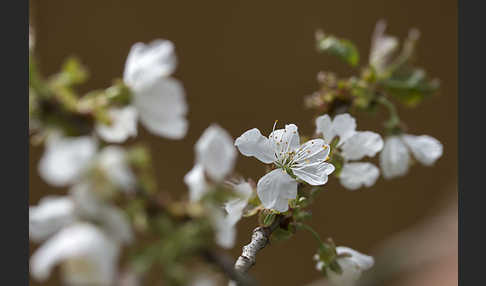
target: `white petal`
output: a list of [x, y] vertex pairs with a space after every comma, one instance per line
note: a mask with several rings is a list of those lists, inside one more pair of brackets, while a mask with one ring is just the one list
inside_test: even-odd
[[339, 144], [340, 145], [347, 141], [349, 138], [355, 134], [356, 126], [356, 121], [354, 117], [347, 113], [335, 115], [332, 125], [335, 134], [340, 137]]
[[316, 126], [316, 133], [318, 134], [322, 134], [323, 137], [326, 142], [326, 143], [330, 144], [333, 139], [334, 139], [335, 135], [334, 130], [332, 125], [332, 121], [329, 115], [325, 114], [316, 118], [315, 122]]
[[188, 124], [185, 116], [187, 112], [187, 106], [184, 89], [177, 79], [169, 78], [164, 78], [158, 80], [144, 89], [136, 93], [134, 97], [134, 104], [138, 111], [141, 123], [151, 132], [159, 136], [166, 137], [172, 139], [181, 139], [187, 134]]
[[373, 257], [362, 254], [350, 248], [340, 246], [336, 248], [338, 255], [340, 254], [347, 253], [353, 256], [349, 257], [338, 258], [338, 262], [342, 270], [342, 274], [338, 274], [330, 270], [327, 270], [328, 277], [330, 282], [334, 285], [345, 286], [350, 286], [355, 285], [361, 276], [362, 272], [370, 268], [374, 263]]
[[217, 244], [224, 248], [228, 249], [233, 247], [236, 235], [236, 230], [233, 223], [226, 217], [222, 210], [216, 209], [212, 211], [210, 217], [211, 221], [216, 230], [216, 240]]
[[191, 171], [190, 171], [185, 175], [184, 180], [185, 184], [189, 187], [189, 191], [190, 201], [194, 202], [198, 201], [206, 194], [208, 190], [208, 186], [205, 179], [204, 174], [204, 170], [201, 164], [196, 164]]
[[295, 199], [297, 195], [297, 182], [289, 176], [286, 172], [281, 169], [276, 169], [266, 174], [261, 178], [260, 178], [257, 184], [257, 194], [265, 208], [275, 210], [279, 212], [284, 212], [288, 210], [288, 199]]
[[75, 204], [77, 214], [84, 218], [97, 223], [111, 238], [121, 243], [130, 243], [133, 239], [133, 233], [128, 219], [122, 211], [116, 207], [111, 205], [106, 202], [101, 200], [91, 188], [89, 183], [81, 183], [71, 187], [70, 195]]
[[294, 124], [289, 124], [285, 126], [285, 129], [281, 129], [275, 130], [269, 135], [269, 139], [273, 144], [276, 155], [280, 157], [289, 152], [295, 151], [299, 148], [300, 144], [300, 139], [297, 126]]
[[402, 176], [406, 174], [409, 168], [409, 163], [410, 157], [408, 149], [400, 138], [396, 136], [392, 136], [385, 139], [384, 147], [380, 155], [380, 165], [383, 175], [384, 179], [390, 179], [396, 177]]
[[196, 156], [196, 162], [202, 165], [205, 171], [209, 176], [212, 179], [219, 182], [232, 172], [235, 162], [237, 154], [234, 146], [233, 140], [227, 131], [226, 131], [217, 124], [213, 124], [206, 129], [197, 142], [195, 146]]
[[419, 136], [405, 134], [401, 137], [408, 146], [412, 152], [414, 156], [418, 161], [427, 166], [433, 165], [437, 159], [441, 157], [443, 152], [443, 147], [441, 143], [436, 139], [432, 137], [427, 135], [423, 135]]
[[100, 137], [104, 140], [108, 142], [115, 143], [120, 143], [125, 141], [130, 137], [135, 137], [137, 134], [137, 111], [135, 107], [131, 106], [127, 106], [122, 108], [111, 108], [108, 113], [112, 121], [111, 125], [100, 124], [96, 125], [96, 131]]
[[131, 243], [133, 240], [133, 233], [129, 222], [127, 217], [121, 210], [116, 207], [108, 205], [104, 205], [102, 209], [100, 210], [98, 219], [101, 224], [101, 227], [109, 234], [111, 238], [121, 243]]
[[137, 43], [133, 45], [126, 60], [124, 73], [123, 77], [126, 84], [137, 90], [142, 89], [160, 78], [169, 76], [175, 69], [177, 60], [175, 55], [173, 43], [167, 40], [163, 40], [157, 39], [148, 44], [141, 43]]
[[247, 206], [248, 200], [251, 196], [253, 192], [253, 190], [250, 184], [246, 182], [243, 182], [233, 187], [238, 198], [233, 199], [229, 201], [225, 204], [225, 209], [227, 213], [227, 218], [230, 222], [234, 224], [239, 221], [242, 216], [244, 208]]
[[87, 167], [96, 152], [97, 144], [95, 140], [92, 137], [85, 136], [81, 137], [71, 138], [53, 137], [47, 140], [45, 151], [39, 163], [39, 175], [48, 183], [55, 186], [66, 186], [79, 178], [82, 173]]
[[259, 130], [254, 128], [247, 131], [235, 140], [235, 145], [242, 154], [249, 157], [253, 156], [264, 163], [268, 164], [273, 162], [276, 160], [274, 152], [273, 146], [269, 140], [261, 134]]
[[38, 205], [29, 207], [29, 238], [37, 242], [45, 239], [59, 230], [63, 227], [69, 225], [76, 219], [74, 202], [69, 197], [51, 196], [47, 196], [40, 200]]
[[326, 162], [322, 162], [320, 163], [313, 163], [301, 166], [297, 168], [292, 168], [293, 173], [300, 179], [308, 183], [308, 184], [316, 186], [325, 184], [328, 180], [328, 175], [332, 173], [335, 169], [334, 165]]
[[374, 264], [374, 259], [372, 256], [366, 255], [355, 250], [351, 248], [343, 246], [337, 246], [336, 249], [337, 254], [340, 255], [346, 253], [351, 255], [351, 257], [347, 257], [341, 258], [338, 259], [339, 262], [343, 260], [349, 260], [353, 262], [361, 271], [365, 271], [371, 268]]
[[380, 135], [374, 132], [368, 131], [361, 131], [357, 132], [347, 140], [345, 141], [341, 147], [343, 157], [348, 160], [359, 160], [366, 156], [372, 157], [376, 155], [375, 154], [383, 149], [384, 142]]
[[328, 175], [332, 173], [335, 169], [333, 165], [325, 162], [330, 151], [330, 147], [321, 139], [314, 139], [309, 141], [308, 141], [298, 149], [294, 158], [294, 162], [291, 167], [294, 175], [312, 185], [322, 185], [326, 183], [328, 179]]
[[348, 163], [344, 164], [339, 176], [341, 184], [346, 188], [351, 190], [355, 190], [363, 186], [370, 187], [374, 185], [379, 176], [379, 169], [374, 165], [370, 163], [362, 162], [356, 162], [352, 163]]
[[99, 155], [98, 161], [102, 170], [103, 170], [112, 184], [114, 184], [125, 190], [131, 190], [134, 188], [136, 181], [135, 177], [127, 163], [126, 152], [124, 149], [118, 146], [108, 146], [103, 148]]
[[398, 38], [390, 36], [385, 34], [386, 24], [383, 20], [377, 23], [373, 34], [372, 39], [369, 61], [370, 65], [374, 67], [378, 74], [380, 74], [384, 72], [390, 62], [391, 55], [395, 52], [398, 47]]
[[84, 285], [111, 285], [116, 273], [116, 267], [119, 251], [118, 245], [111, 240], [107, 238], [105, 234], [96, 227], [92, 225], [84, 223], [79, 223], [65, 228], [41, 245], [33, 255], [30, 260], [30, 271], [34, 278], [40, 281], [45, 281], [49, 276], [54, 266], [61, 262], [68, 262], [67, 267], [68, 273], [64, 273], [65, 279], [70, 283], [81, 283]]

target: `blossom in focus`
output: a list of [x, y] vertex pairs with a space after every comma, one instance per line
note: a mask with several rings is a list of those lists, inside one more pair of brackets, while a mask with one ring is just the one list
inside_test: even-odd
[[[326, 268], [326, 273], [330, 283], [337, 286], [351, 286], [355, 285], [361, 276], [362, 272], [363, 272], [369, 269], [374, 265], [374, 261], [373, 257], [363, 254], [359, 252], [348, 247], [338, 246], [336, 250], [338, 256], [336, 260], [342, 270], [341, 274], [335, 272], [328, 268]], [[318, 271], [322, 271], [324, 267], [324, 263], [319, 260], [319, 256], [315, 255], [313, 259], [317, 261], [316, 268]]]
[[136, 126], [138, 119], [152, 134], [172, 139], [182, 139], [187, 132], [188, 123], [185, 117], [187, 110], [187, 105], [185, 97], [185, 92], [181, 83], [171, 76], [176, 67], [177, 62], [173, 43], [167, 40], [157, 39], [148, 44], [137, 43], [132, 46], [126, 61], [123, 79], [133, 92], [132, 104], [122, 108], [114, 108], [108, 111], [113, 123], [109, 125], [100, 124], [96, 128], [98, 134], [107, 142], [121, 142], [137, 134]]
[[96, 153], [97, 143], [93, 138], [88, 136], [76, 137], [62, 137], [58, 134], [48, 137], [45, 146], [45, 151], [39, 162], [38, 169], [40, 176], [48, 183], [55, 186], [66, 186], [73, 183], [80, 178], [83, 173], [88, 167]]
[[336, 115], [332, 121], [328, 114], [320, 116], [316, 119], [316, 133], [321, 134], [326, 142], [331, 143], [337, 136], [339, 140], [333, 152], [339, 152], [344, 161], [340, 174], [339, 173], [340, 182], [344, 187], [351, 190], [355, 190], [363, 186], [369, 187], [373, 185], [379, 176], [379, 170], [374, 164], [367, 162], [351, 162], [349, 161], [360, 160], [366, 156], [371, 157], [375, 156], [377, 152], [381, 151], [384, 145], [383, 140], [379, 134], [369, 131], [356, 131], [356, 120], [348, 113]]
[[426, 166], [430, 166], [434, 164], [436, 160], [442, 156], [443, 148], [442, 144], [436, 139], [427, 135], [419, 135], [421, 136], [406, 134], [391, 136], [385, 139], [384, 147], [380, 155], [380, 164], [384, 178], [389, 179], [405, 175], [408, 171], [411, 161], [410, 152], [416, 160]]
[[214, 182], [222, 182], [233, 170], [236, 158], [236, 151], [233, 145], [233, 140], [229, 133], [216, 124], [211, 124], [203, 133], [195, 145], [196, 160], [195, 165], [192, 170], [185, 175], [184, 180], [190, 190], [190, 201], [199, 201], [205, 193], [209, 190], [209, 185], [206, 179], [205, 174]]
[[112, 285], [116, 275], [118, 258], [121, 244], [132, 242], [132, 234], [131, 229], [122, 212], [116, 208], [97, 200], [87, 188], [78, 188], [71, 191], [70, 196], [48, 196], [41, 200], [38, 205], [29, 207], [29, 236], [33, 241], [40, 242], [45, 241], [33, 254], [30, 261], [30, 273], [37, 281], [46, 281], [55, 266], [61, 263], [64, 282], [69, 285]]
[[391, 36], [385, 34], [386, 24], [385, 20], [381, 20], [376, 23], [375, 29], [372, 36], [371, 48], [369, 58], [369, 63], [375, 70], [378, 75], [384, 74], [390, 64], [391, 57], [398, 47], [398, 38]]
[[322, 185], [326, 183], [328, 179], [328, 175], [334, 171], [334, 166], [326, 162], [329, 152], [329, 145], [325, 143], [323, 139], [316, 139], [310, 140], [301, 145], [299, 136], [297, 126], [293, 124], [289, 124], [283, 129], [273, 130], [268, 138], [262, 135], [258, 129], [254, 128], [245, 132], [235, 141], [235, 145], [243, 155], [251, 157], [252, 156], [267, 164], [273, 163], [277, 168], [260, 178], [257, 184], [257, 194], [265, 208], [272, 209], [280, 212], [284, 212], [288, 210], [288, 200], [297, 198], [297, 179], [304, 181], [311, 185]]

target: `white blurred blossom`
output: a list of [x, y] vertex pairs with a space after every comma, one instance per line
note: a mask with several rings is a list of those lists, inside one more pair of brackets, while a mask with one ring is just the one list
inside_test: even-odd
[[369, 59], [370, 64], [375, 70], [378, 75], [381, 75], [385, 73], [390, 64], [391, 57], [398, 47], [398, 38], [385, 34], [386, 24], [385, 20], [379, 20], [376, 25], [372, 37], [371, 47]]
[[176, 67], [177, 61], [173, 43], [167, 40], [157, 39], [148, 44], [138, 43], [133, 45], [126, 60], [123, 81], [133, 90], [133, 100], [131, 105], [122, 109], [111, 109], [110, 116], [113, 121], [111, 125], [97, 125], [97, 132], [106, 142], [122, 142], [128, 138], [137, 134], [136, 125], [138, 119], [152, 134], [172, 139], [182, 139], [187, 132], [188, 124], [186, 117], [187, 107], [184, 88], [181, 83], [171, 76]]
[[349, 161], [360, 160], [366, 156], [371, 157], [375, 156], [377, 152], [381, 151], [384, 144], [380, 135], [374, 132], [368, 131], [356, 131], [356, 120], [348, 113], [336, 115], [332, 121], [328, 114], [320, 116], [316, 120], [316, 133], [321, 134], [326, 142], [331, 143], [337, 136], [339, 141], [336, 146], [344, 160], [344, 163], [339, 176], [341, 184], [346, 188], [351, 190], [355, 190], [363, 186], [369, 187], [373, 185], [379, 176], [379, 170], [374, 164], [367, 162], [351, 162]]
[[[192, 202], [200, 201], [205, 194], [209, 191], [213, 183], [223, 183], [224, 180], [233, 170], [237, 154], [230, 134], [217, 124], [211, 124], [203, 133], [195, 145], [196, 161], [193, 169], [186, 174], [183, 181], [188, 185], [190, 193], [189, 197]], [[236, 233], [234, 226], [237, 222], [232, 222], [227, 215], [222, 207], [218, 206], [210, 206], [209, 218], [216, 232], [216, 241], [221, 247], [228, 248], [233, 246]]]
[[243, 215], [243, 211], [247, 204], [253, 192], [253, 190], [249, 183], [243, 181], [237, 184], [233, 184], [232, 187], [235, 193], [236, 197], [225, 203], [224, 208], [225, 212], [219, 210], [213, 211], [211, 219], [216, 227], [217, 232], [216, 235], [216, 242], [221, 246], [225, 248], [232, 248], [234, 245], [236, 234], [236, 225]]
[[98, 156], [98, 162], [99, 166], [113, 185], [115, 185], [126, 191], [132, 190], [136, 183], [136, 179], [128, 164], [126, 155], [126, 151], [121, 147], [117, 146], [108, 146], [103, 148], [100, 152]]
[[436, 139], [427, 135], [419, 135], [421, 136], [406, 134], [391, 136], [385, 139], [385, 145], [380, 155], [380, 163], [384, 178], [389, 179], [405, 175], [408, 171], [411, 161], [410, 152], [416, 160], [426, 166], [430, 166], [434, 164], [436, 160], [442, 156], [443, 150], [442, 144]]
[[205, 177], [206, 173], [213, 182], [222, 182], [224, 178], [230, 174], [233, 170], [236, 158], [236, 151], [233, 145], [233, 140], [228, 132], [216, 124], [211, 124], [203, 133], [195, 145], [196, 161], [195, 165], [191, 171], [183, 178], [190, 190], [190, 197], [191, 201], [198, 201], [208, 190], [208, 184]]
[[[325, 269], [329, 281], [332, 285], [339, 286], [352, 286], [356, 285], [363, 272], [369, 269], [374, 265], [374, 261], [373, 257], [363, 254], [359, 252], [348, 247], [338, 246], [336, 250], [338, 257], [336, 260], [341, 268], [342, 272], [341, 274], [335, 272], [328, 268]], [[318, 254], [314, 255], [314, 260], [316, 260], [316, 268], [319, 272], [323, 270], [324, 264], [319, 258]]]
[[40, 176], [48, 183], [55, 186], [66, 186], [72, 184], [81, 177], [83, 173], [89, 166], [96, 153], [97, 143], [93, 138], [88, 136], [76, 137], [63, 137], [57, 134], [56, 134], [47, 138], [44, 153], [39, 162], [38, 169]]
[[135, 137], [137, 134], [137, 118], [138, 114], [137, 109], [133, 106], [130, 105], [122, 108], [111, 108], [108, 112], [109, 117], [112, 121], [112, 125], [100, 124], [96, 125], [96, 130], [99, 136], [108, 142], [119, 143], [123, 142], [130, 137]]
[[86, 184], [79, 184], [73, 188], [68, 196], [52, 196], [42, 199], [37, 206], [29, 206], [29, 236], [33, 241], [40, 242], [45, 240], [30, 258], [30, 273], [38, 281], [46, 281], [54, 267], [60, 263], [64, 282], [69, 285], [112, 285], [116, 275], [118, 259], [121, 245], [125, 243], [130, 243], [133, 239], [131, 228], [123, 213], [115, 207], [101, 201], [91, 191]]
[[[258, 129], [254, 128], [243, 133], [240, 137], [236, 139], [235, 144], [241, 153], [246, 156], [252, 156], [267, 164], [274, 163], [278, 168], [268, 173], [258, 180], [257, 187], [257, 193], [264, 206], [269, 209], [273, 209], [280, 212], [284, 212], [288, 210], [288, 199], [296, 199], [297, 191], [297, 179], [304, 181], [311, 185], [322, 185], [326, 183], [329, 175], [334, 171], [334, 166], [326, 162], [329, 152], [329, 145], [325, 143], [323, 139], [314, 139], [300, 145], [300, 138], [297, 130], [297, 126], [293, 124], [289, 124], [283, 129], [273, 130], [268, 138], [262, 135]], [[291, 173], [294, 177], [288, 174]]]

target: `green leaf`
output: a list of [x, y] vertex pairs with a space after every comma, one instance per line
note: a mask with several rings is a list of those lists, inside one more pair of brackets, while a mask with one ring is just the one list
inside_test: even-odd
[[266, 227], [270, 226], [275, 220], [276, 216], [276, 213], [275, 213], [270, 210], [266, 210], [266, 209], [261, 212], [260, 213], [259, 218], [259, 222], [261, 226]]
[[406, 71], [393, 76], [392, 77], [381, 82], [386, 92], [393, 96], [406, 105], [413, 107], [420, 103], [425, 98], [435, 93], [439, 87], [439, 81], [435, 79], [432, 80], [428, 79], [426, 73], [421, 69], [415, 69], [411, 71]]
[[318, 31], [316, 35], [317, 41], [317, 47], [318, 51], [322, 52], [326, 52], [330, 54], [338, 57], [353, 67], [357, 65], [359, 61], [359, 53], [357, 49], [354, 44], [350, 41], [346, 39], [342, 39], [331, 35], [326, 35], [322, 32]]

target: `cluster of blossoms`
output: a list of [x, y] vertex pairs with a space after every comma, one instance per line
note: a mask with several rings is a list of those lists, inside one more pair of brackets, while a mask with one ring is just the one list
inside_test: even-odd
[[[346, 189], [354, 190], [375, 185], [381, 173], [386, 180], [407, 174], [413, 157], [422, 164], [430, 166], [443, 155], [442, 144], [436, 139], [427, 135], [416, 136], [407, 134], [401, 130], [396, 117], [388, 127], [388, 136], [383, 140], [380, 134], [370, 131], [357, 131], [356, 119], [348, 111], [340, 112], [335, 108], [315, 119], [315, 134], [314, 138], [301, 137], [296, 124], [287, 124], [281, 129], [276, 129], [277, 121], [267, 137], [256, 128], [250, 129], [234, 140], [230, 133], [217, 124], [210, 125], [194, 145], [195, 165], [183, 178], [189, 190], [188, 198], [181, 203], [171, 201], [162, 207], [142, 190], [140, 176], [130, 163], [128, 151], [121, 146], [105, 144], [122, 143], [132, 137], [137, 137], [137, 121], [153, 134], [170, 139], [182, 139], [186, 134], [189, 126], [185, 116], [188, 109], [182, 84], [171, 76], [177, 64], [173, 43], [166, 40], [156, 40], [149, 44], [137, 43], [130, 50], [123, 75], [123, 84], [130, 90], [129, 96], [120, 102], [109, 105], [110, 95], [102, 99], [103, 104], [93, 107], [95, 121], [90, 132], [81, 136], [70, 136], [50, 126], [45, 128], [45, 151], [38, 165], [39, 174], [50, 186], [70, 188], [68, 194], [61, 196], [46, 196], [29, 209], [29, 237], [33, 242], [43, 242], [31, 257], [31, 275], [41, 281], [47, 280], [55, 265], [61, 264], [64, 281], [70, 285], [113, 285], [121, 279], [118, 270], [119, 259], [123, 246], [134, 244], [137, 238], [137, 232], [127, 210], [116, 198], [120, 196], [129, 201], [138, 195], [148, 202], [142, 208], [155, 205], [161, 208], [158, 212], [169, 217], [174, 214], [173, 222], [167, 222], [163, 216], [155, 216], [153, 225], [172, 230], [188, 221], [202, 224], [207, 221], [213, 233], [214, 243], [225, 249], [234, 247], [237, 223], [245, 216], [260, 215], [262, 228], [276, 224], [272, 229], [290, 233], [303, 224], [307, 207], [318, 189], [327, 183], [329, 176], [334, 175]], [[375, 260], [350, 248], [322, 242], [319, 237], [319, 251], [314, 257], [317, 263], [316, 267], [336, 285], [353, 285], [362, 273], [373, 266]], [[384, 23], [380, 22], [375, 30], [369, 63], [377, 79], [385, 79], [393, 74], [394, 65], [391, 56], [398, 46], [398, 39], [384, 34]], [[269, 171], [255, 182], [234, 175], [238, 151], [244, 156], [253, 157], [267, 165]], [[327, 37], [324, 49], [337, 45], [342, 49], [350, 48], [333, 37]], [[331, 106], [339, 96], [327, 94], [322, 101]], [[189, 285], [213, 285], [210, 279], [202, 278]], [[180, 253], [193, 248], [199, 251], [209, 245], [197, 246], [180, 246]], [[386, 102], [381, 94], [361, 102]], [[380, 168], [364, 159], [371, 159], [378, 154]], [[75, 105], [68, 105], [70, 111], [78, 112], [86, 110]], [[169, 263], [180, 263], [178, 253], [170, 257]], [[98, 120], [98, 113], [106, 115], [107, 120]], [[184, 243], [182, 239], [176, 237], [172, 243]], [[190, 239], [199, 234], [188, 231]], [[151, 224], [144, 215], [144, 225]], [[355, 58], [350, 58], [350, 62], [355, 65]]]

